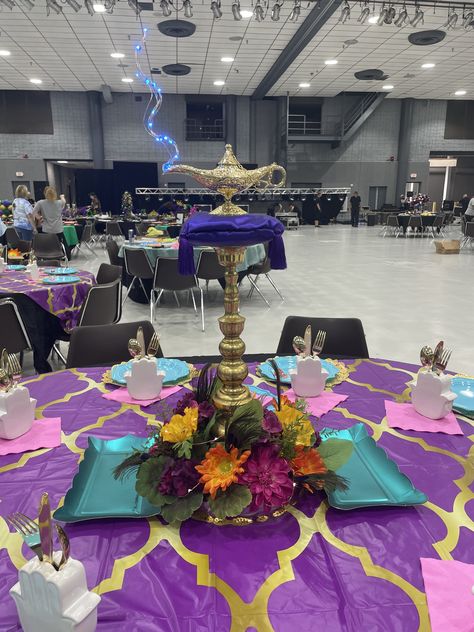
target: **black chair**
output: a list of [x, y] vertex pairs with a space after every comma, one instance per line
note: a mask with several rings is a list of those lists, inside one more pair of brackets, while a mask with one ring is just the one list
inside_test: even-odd
[[117, 278], [115, 281], [99, 285], [92, 286], [89, 291], [81, 309], [78, 326], [99, 325], [115, 324], [120, 320], [121, 314], [121, 278]]
[[125, 267], [127, 274], [132, 277], [132, 281], [129, 286], [123, 301], [125, 303], [132, 288], [137, 280], [138, 280], [148, 302], [150, 299], [143, 283], [143, 279], [153, 279], [154, 275], [154, 272], [147, 255], [145, 249], [136, 249], [124, 247], [124, 253]]
[[465, 224], [465, 228], [463, 233], [463, 237], [461, 245], [461, 248], [464, 248], [468, 243], [471, 247], [474, 243], [474, 222], [466, 222]]
[[106, 232], [105, 232], [107, 239], [111, 239], [118, 238], [123, 239], [123, 234], [118, 221], [113, 220], [106, 223]]
[[155, 267], [153, 282], [150, 299], [150, 314], [151, 322], [154, 322], [154, 311], [164, 291], [168, 290], [173, 292], [179, 308], [180, 305], [176, 291], [190, 290], [194, 309], [197, 314], [197, 310], [193, 290], [194, 288], [199, 289], [200, 293], [201, 307], [201, 317], [202, 331], [204, 331], [204, 313], [203, 290], [199, 285], [196, 276], [192, 275], [183, 275], [179, 273], [178, 266], [178, 259], [172, 258], [158, 258]]
[[119, 249], [118, 245], [115, 240], [109, 238], [106, 242], [106, 248], [109, 258], [110, 264], [122, 267], [122, 260], [119, 256]]
[[5, 233], [5, 235], [6, 241], [9, 246], [13, 248], [17, 248], [23, 240], [22, 241], [18, 233], [14, 227], [7, 227]]
[[312, 345], [319, 329], [326, 331], [326, 339], [323, 351], [323, 356], [335, 356], [347, 358], [369, 358], [369, 353], [361, 320], [354, 318], [327, 318], [292, 316], [288, 316], [285, 321], [277, 348], [276, 355], [286, 355], [295, 354], [292, 343], [294, 336], [303, 336], [307, 325], [312, 325]]
[[[410, 233], [414, 236], [419, 233], [423, 238], [423, 226], [422, 217], [418, 215], [412, 215], [409, 219], [406, 232], [404, 237], [408, 237]], [[410, 228], [413, 230], [409, 233]]]
[[24, 350], [32, 350], [32, 345], [17, 306], [13, 300], [6, 298], [0, 300], [0, 349], [6, 348], [9, 353], [20, 354], [20, 363], [22, 364]]
[[100, 285], [111, 283], [118, 279], [122, 280], [122, 267], [105, 263], [102, 263], [99, 268], [96, 278], [97, 284]]
[[135, 227], [136, 233], [139, 236], [145, 236], [147, 233], [148, 229], [151, 224], [142, 222], [138, 223], [137, 223]]
[[[139, 325], [143, 328], [146, 346], [148, 345], [154, 333], [154, 328], [148, 320], [110, 325], [87, 326], [76, 328], [72, 331], [71, 335], [66, 364], [66, 368], [79, 368], [95, 366], [109, 366], [131, 359], [128, 350], [128, 342], [130, 338], [135, 338]], [[157, 357], [164, 357], [160, 347]]]
[[80, 252], [83, 245], [95, 256], [97, 256], [93, 250], [91, 246], [92, 246], [94, 242], [93, 231], [93, 224], [89, 222], [84, 225], [80, 238], [78, 233], [79, 242], [76, 246], [77, 250]]
[[32, 247], [36, 255], [37, 259], [52, 260], [62, 260], [66, 259], [64, 249], [57, 235], [48, 233], [38, 233], [33, 236]]
[[62, 261], [53, 259], [51, 260], [46, 260], [42, 259], [44, 260], [38, 260], [37, 263], [38, 267], [59, 267], [61, 266], [61, 262]]
[[[265, 259], [261, 262], [250, 266], [247, 270], [247, 276], [251, 286], [250, 290], [248, 294], [248, 298], [251, 298], [254, 290], [256, 290], [267, 304], [270, 305], [261, 292], [257, 285], [260, 275], [264, 275], [270, 283], [282, 300], [284, 300], [284, 297], [269, 274], [272, 269], [270, 260], [268, 254], [268, 243], [264, 243], [265, 251]], [[251, 274], [255, 277], [252, 279]]]
[[172, 225], [174, 226], [168, 226], [167, 231], [170, 238], [175, 238], [179, 237], [181, 230], [181, 226], [176, 226]]
[[400, 225], [399, 219], [397, 215], [389, 214], [386, 219], [386, 222], [380, 234], [381, 236], [385, 237], [389, 233], [398, 237], [403, 228]]
[[225, 277], [225, 268], [219, 263], [218, 256], [215, 250], [212, 250], [203, 250], [200, 252], [196, 271], [196, 276], [198, 279], [205, 280], [206, 284], [206, 291], [208, 288], [210, 280], [217, 280]]

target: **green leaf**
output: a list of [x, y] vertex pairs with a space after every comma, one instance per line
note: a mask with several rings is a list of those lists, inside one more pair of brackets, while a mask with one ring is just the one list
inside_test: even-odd
[[163, 506], [161, 512], [162, 517], [169, 523], [176, 521], [180, 521], [181, 522], [191, 517], [194, 512], [200, 507], [203, 501], [203, 496], [201, 492], [195, 492], [187, 495], [187, 496], [177, 499], [174, 503]]
[[242, 419], [249, 420], [256, 420], [261, 421], [263, 417], [263, 407], [261, 401], [254, 399], [249, 402], [241, 406], [236, 407], [233, 413], [229, 422], [229, 427], [233, 423], [237, 421]]
[[188, 439], [183, 441], [175, 444], [174, 448], [177, 453], [178, 457], [183, 457], [187, 459], [191, 459], [192, 446], [193, 446], [192, 442]]
[[227, 489], [226, 492], [219, 495], [213, 500], [209, 498], [208, 502], [210, 510], [215, 517], [221, 519], [238, 516], [242, 512], [244, 508], [248, 506], [252, 500], [252, 495], [248, 488], [242, 485], [234, 484]]
[[159, 502], [161, 502], [162, 497], [157, 491], [157, 487], [161, 477], [164, 468], [169, 462], [169, 458], [161, 456], [157, 458], [151, 458], [142, 463], [137, 473], [137, 478], [135, 488], [138, 495], [146, 498], [151, 503], [160, 506]]
[[328, 470], [336, 471], [350, 459], [353, 448], [353, 443], [350, 441], [338, 439], [329, 439], [322, 442], [317, 448], [323, 460], [325, 465]]

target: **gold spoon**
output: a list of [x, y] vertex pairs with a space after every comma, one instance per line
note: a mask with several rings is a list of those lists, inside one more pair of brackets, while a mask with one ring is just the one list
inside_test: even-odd
[[296, 336], [293, 338], [292, 345], [294, 350], [297, 355], [301, 355], [305, 352], [306, 346], [305, 340], [300, 336]]
[[137, 339], [130, 339], [128, 343], [128, 350], [132, 358], [139, 357], [140, 357], [142, 353], [142, 349], [140, 344]]
[[434, 358], [434, 354], [433, 349], [429, 346], [423, 346], [420, 352], [420, 360], [423, 368], [424, 367], [431, 367], [433, 363]]

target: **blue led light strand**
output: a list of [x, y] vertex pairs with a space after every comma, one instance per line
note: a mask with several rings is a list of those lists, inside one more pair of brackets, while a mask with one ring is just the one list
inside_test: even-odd
[[140, 62], [140, 56], [143, 52], [145, 45], [146, 36], [148, 28], [144, 28], [141, 44], [135, 45], [136, 76], [147, 86], [150, 91], [150, 98], [147, 105], [143, 119], [143, 123], [146, 130], [157, 142], [163, 145], [169, 156], [168, 161], [163, 164], [162, 168], [163, 172], [168, 171], [173, 164], [179, 159], [179, 150], [177, 144], [171, 137], [160, 132], [156, 132], [154, 128], [155, 124], [155, 119], [162, 105], [162, 94], [161, 90], [154, 81], [143, 72]]

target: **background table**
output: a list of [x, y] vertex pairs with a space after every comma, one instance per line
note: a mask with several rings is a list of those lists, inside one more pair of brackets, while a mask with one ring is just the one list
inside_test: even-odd
[[[315, 494], [277, 521], [242, 527], [218, 527], [191, 520], [179, 526], [163, 525], [157, 518], [84, 522], [67, 526], [73, 556], [84, 562], [89, 586], [101, 595], [98, 631], [157, 632], [213, 632], [254, 630], [283, 632], [324, 630], [328, 632], [429, 632], [430, 626], [419, 560], [420, 556], [474, 562], [474, 539], [470, 517], [474, 509], [470, 488], [474, 475], [466, 457], [472, 449], [472, 423], [460, 418], [464, 436], [399, 431], [386, 426], [384, 399], [406, 401], [410, 389], [407, 385], [417, 367], [379, 360], [347, 361], [350, 377], [333, 389], [350, 397], [315, 426], [345, 428], [362, 421], [376, 440], [429, 499], [423, 506], [362, 509], [344, 512], [329, 508], [323, 494]], [[38, 414], [45, 417], [62, 416], [63, 444], [57, 449], [0, 457], [1, 515], [17, 510], [35, 516], [42, 491], [49, 491], [53, 510], [62, 503], [91, 434], [108, 440], [131, 433], [146, 437], [160, 415], [160, 403], [144, 408], [111, 402], [100, 397], [108, 387], [101, 383], [102, 369], [65, 371], [27, 380], [32, 396], [38, 398]], [[0, 630], [16, 630], [17, 614], [8, 590], [17, 580], [17, 570], [32, 554], [0, 518]], [[174, 404], [182, 392], [165, 399], [165, 409]], [[249, 381], [260, 383], [251, 366]]]
[[[119, 256], [123, 257], [124, 248], [144, 249], [153, 268], [158, 258], [177, 258], [179, 251], [177, 247], [166, 247], [160, 248], [143, 246], [138, 242], [131, 245], [127, 242], [119, 249]], [[265, 249], [262, 243], [246, 247], [244, 262], [237, 266], [237, 272], [245, 271], [251, 266], [263, 261], [265, 257]], [[198, 262], [200, 253], [206, 248], [203, 247], [194, 247], [194, 258], [196, 266]]]

